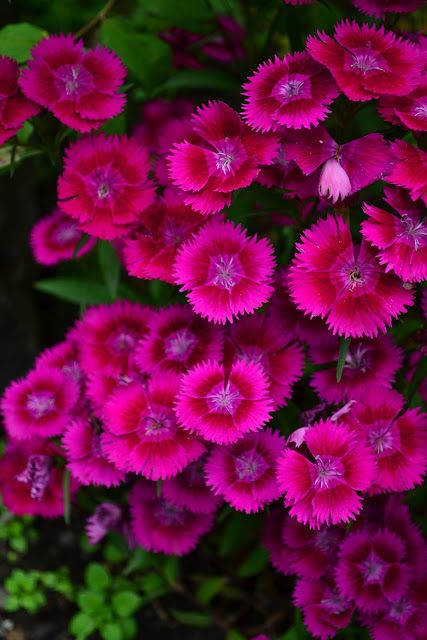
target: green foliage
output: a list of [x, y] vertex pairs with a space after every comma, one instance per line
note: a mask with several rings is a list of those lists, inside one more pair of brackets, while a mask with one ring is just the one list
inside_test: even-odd
[[0, 30], [0, 55], [8, 56], [16, 60], [20, 63], [26, 62], [30, 56], [31, 48], [48, 33], [39, 27], [23, 22], [24, 23], [9, 24]]
[[71, 599], [73, 595], [73, 588], [69, 576], [68, 568], [62, 567], [54, 572], [45, 572], [34, 570], [30, 571], [26, 571], [19, 569], [14, 569], [6, 579], [4, 585], [6, 596], [5, 606], [6, 610], [12, 612], [23, 609], [33, 614], [46, 605], [48, 597], [46, 591], [50, 590], [60, 594], [67, 599]]
[[0, 505], [0, 553], [7, 558], [9, 562], [14, 563], [18, 562], [22, 557], [29, 550], [30, 544], [37, 541], [39, 536], [37, 530], [34, 526], [34, 518], [27, 516], [19, 518], [14, 516], [7, 509]]
[[[111, 303], [111, 294], [106, 284], [98, 281], [83, 277], [71, 277], [66, 277], [50, 278], [37, 281], [33, 286], [38, 290], [69, 302], [82, 305]], [[129, 287], [123, 284], [117, 288], [117, 298], [124, 299], [135, 299], [135, 295]]]
[[346, 358], [348, 353], [349, 347], [351, 341], [351, 337], [347, 338], [341, 338], [340, 342], [338, 359], [337, 363], [336, 378], [338, 384], [341, 380]]
[[117, 257], [116, 251], [110, 242], [105, 241], [98, 241], [98, 260], [103, 279], [109, 293], [113, 302], [116, 298], [120, 279], [121, 264]]

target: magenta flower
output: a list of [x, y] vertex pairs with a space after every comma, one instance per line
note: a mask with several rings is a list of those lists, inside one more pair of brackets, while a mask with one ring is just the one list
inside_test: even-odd
[[291, 132], [284, 141], [283, 147], [287, 157], [294, 161], [306, 176], [318, 171], [318, 189], [319, 195], [329, 199], [334, 203], [345, 198], [382, 178], [389, 169], [391, 160], [391, 155], [387, 143], [380, 134], [369, 134], [363, 137], [341, 145], [334, 141], [325, 127], [319, 126], [312, 131]]
[[235, 60], [243, 60], [246, 56], [246, 52], [244, 42], [245, 34], [245, 30], [242, 25], [230, 16], [225, 14], [217, 16], [218, 27], [220, 28], [220, 32], [207, 42], [202, 48], [203, 53], [214, 60], [226, 64], [231, 63]]
[[103, 420], [103, 414], [104, 406], [114, 393], [124, 388], [135, 382], [141, 384], [145, 383], [145, 377], [138, 372], [135, 367], [131, 366], [125, 373], [107, 373], [100, 370], [95, 371], [88, 375], [86, 381], [86, 395], [91, 404], [92, 411], [99, 419]]
[[91, 238], [81, 246], [76, 252], [76, 248], [82, 238], [82, 232], [77, 228], [77, 223], [69, 218], [70, 217], [57, 208], [53, 213], [40, 219], [34, 226], [31, 232], [30, 242], [34, 257], [38, 263], [49, 266], [76, 257], [81, 257], [91, 250], [95, 244], [95, 239]]
[[46, 108], [64, 124], [83, 133], [99, 127], [107, 120], [119, 114], [123, 109], [125, 102], [125, 94], [118, 93], [126, 72], [123, 64], [116, 54], [104, 47], [98, 45], [93, 50], [85, 51], [81, 40], [75, 41], [73, 35], [50, 35], [38, 43], [32, 50], [32, 56], [20, 79], [20, 86], [27, 97]]
[[353, 5], [362, 12], [377, 18], [386, 18], [388, 13], [407, 13], [415, 11], [424, 4], [424, 0], [352, 0]]
[[385, 201], [391, 207], [397, 210], [394, 214], [381, 208], [365, 203], [362, 210], [368, 215], [368, 220], [361, 222], [362, 234], [379, 252], [377, 256], [379, 263], [385, 266], [386, 272], [392, 271], [406, 282], [420, 282], [427, 279], [427, 225], [426, 206], [420, 201], [412, 202], [406, 192], [399, 190], [385, 189]]
[[169, 168], [169, 155], [171, 150], [178, 143], [182, 143], [193, 136], [193, 118], [191, 113], [184, 117], [170, 119], [164, 125], [159, 133], [158, 138], [154, 168], [155, 177], [160, 185], [167, 187], [174, 191], [179, 191], [176, 195], [181, 203], [182, 207], [190, 207], [193, 212], [197, 215], [203, 216], [203, 214], [195, 211], [190, 205], [185, 205], [182, 194], [174, 184], [171, 178]]
[[186, 466], [183, 471], [173, 478], [162, 481], [162, 495], [167, 501], [176, 506], [185, 508], [195, 513], [210, 513], [216, 510], [222, 501], [222, 497], [214, 494], [206, 483], [205, 476], [205, 465], [207, 453], [205, 453], [200, 458]]
[[60, 208], [78, 222], [80, 230], [100, 238], [111, 240], [127, 233], [133, 224], [137, 223], [139, 214], [154, 201], [154, 184], [148, 179], [149, 161], [146, 150], [138, 145], [135, 141], [124, 136], [107, 136], [99, 134], [95, 136], [86, 136], [70, 144], [65, 154], [65, 169], [58, 181], [58, 200]]
[[124, 257], [125, 265], [130, 275], [140, 278], [159, 279], [169, 283], [174, 283], [173, 269], [176, 256], [181, 245], [197, 230], [204, 218], [190, 207], [185, 205], [175, 192], [166, 192], [161, 201], [155, 203], [146, 210], [140, 220], [142, 224], [134, 234], [125, 240], [124, 251]]
[[133, 471], [149, 479], [157, 480], [170, 478], [180, 472], [191, 462], [197, 459], [205, 451], [205, 447], [196, 439], [178, 425], [173, 409], [179, 384], [179, 377], [170, 372], [163, 372], [162, 375], [151, 379], [147, 389], [137, 383], [131, 384], [116, 392], [104, 407], [105, 427], [106, 431], [101, 438], [102, 452], [121, 471]]
[[289, 272], [289, 284], [292, 298], [297, 307], [306, 313], [326, 319], [327, 324], [334, 334], [356, 337], [376, 337], [379, 331], [384, 332], [394, 319], [413, 303], [413, 292], [406, 289], [396, 276], [386, 272], [376, 259], [372, 248], [362, 241], [360, 248], [353, 246], [350, 229], [341, 217], [330, 216], [325, 219], [321, 219], [309, 229], [303, 232], [301, 242], [297, 244], [297, 253]]
[[191, 205], [195, 210], [207, 215], [218, 212], [231, 205], [231, 196], [233, 191], [250, 185], [258, 175], [261, 165], [269, 165], [277, 153], [277, 141], [275, 136], [269, 134], [261, 135], [251, 130], [241, 119], [237, 112], [221, 101], [212, 101], [197, 110], [197, 114], [193, 116], [193, 133], [185, 142], [177, 143], [169, 158], [169, 167], [171, 179], [184, 193], [184, 202]]
[[112, 503], [103, 502], [97, 506], [93, 514], [87, 519], [85, 530], [90, 544], [95, 545], [99, 542], [112, 530], [117, 526], [122, 516], [122, 511], [120, 507]]
[[26, 98], [22, 93], [18, 85], [19, 67], [17, 62], [8, 57], [0, 56], [0, 145], [18, 133], [25, 121], [37, 115], [40, 110], [38, 106]]
[[306, 431], [305, 440], [311, 459], [289, 448], [281, 457], [278, 466], [278, 479], [280, 488], [286, 492], [285, 505], [290, 508], [290, 514], [296, 517], [298, 521], [317, 529], [323, 524], [336, 524], [354, 519], [361, 509], [362, 499], [357, 492], [367, 490], [371, 484], [375, 473], [375, 463], [374, 458], [367, 446], [355, 438], [355, 434], [345, 425], [327, 420], [316, 423]]
[[348, 533], [340, 548], [339, 558], [335, 574], [340, 594], [345, 598], [355, 601], [356, 605], [365, 612], [370, 613], [386, 610], [390, 602], [396, 602], [404, 596], [408, 588], [411, 575], [406, 560], [406, 551], [404, 542], [393, 532], [387, 529], [383, 529], [373, 532], [365, 528], [360, 530]]
[[231, 444], [236, 442], [246, 433], [259, 430], [269, 419], [272, 409], [272, 402], [268, 392], [268, 382], [261, 366], [255, 362], [240, 360], [227, 369], [216, 362], [207, 362], [196, 366], [183, 376], [176, 406], [176, 413], [179, 420], [187, 430], [202, 436], [205, 440], [219, 444]]
[[365, 616], [365, 623], [368, 627], [374, 640], [424, 640], [427, 635], [427, 608], [425, 596], [425, 579], [413, 583], [408, 593], [399, 600], [389, 604], [387, 610], [371, 616]]
[[160, 310], [154, 315], [150, 324], [148, 333], [145, 338], [139, 342], [136, 353], [136, 362], [141, 372], [153, 374], [166, 370], [172, 371], [179, 374], [184, 373], [195, 365], [205, 360], [221, 360], [223, 348], [223, 331], [205, 320], [194, 314], [188, 306], [180, 305], [173, 305]]
[[201, 536], [208, 532], [212, 526], [214, 518], [214, 512], [205, 514], [195, 513], [188, 509], [175, 506], [161, 496], [157, 497], [155, 484], [141, 481], [134, 485], [129, 497], [132, 531], [136, 541], [140, 545], [147, 551], [176, 555], [183, 555], [195, 548]]
[[398, 140], [392, 144], [392, 151], [395, 161], [392, 169], [387, 177], [387, 181], [395, 185], [408, 189], [412, 200], [422, 199], [425, 205], [427, 205], [427, 153], [416, 147], [402, 140]]
[[249, 513], [258, 511], [270, 502], [280, 497], [281, 492], [276, 479], [276, 466], [278, 458], [285, 446], [285, 440], [277, 432], [268, 430], [247, 434], [235, 444], [228, 447], [215, 447], [210, 454], [205, 467], [207, 483], [217, 495], [221, 495], [235, 509]]
[[143, 105], [141, 116], [141, 123], [134, 129], [133, 136], [141, 146], [147, 148], [150, 152], [154, 153], [158, 151], [159, 141], [165, 127], [172, 120], [180, 119], [191, 115], [194, 109], [194, 104], [190, 100], [183, 98], [177, 98], [171, 101], [160, 99], [150, 100]]
[[392, 31], [386, 31], [383, 26], [378, 27], [366, 24], [361, 26], [354, 22], [344, 21], [336, 25], [333, 39], [322, 32], [318, 32], [317, 36], [310, 36], [307, 41], [307, 50], [312, 57], [327, 68], [334, 77], [339, 87], [349, 99], [357, 101], [367, 101], [385, 94], [398, 96], [407, 94], [416, 86], [423, 63], [419, 47], [397, 36]]
[[83, 382], [83, 373], [80, 367], [77, 340], [77, 332], [72, 329], [64, 341], [55, 345], [54, 347], [46, 349], [40, 353], [35, 363], [35, 368], [52, 368], [60, 370], [65, 376], [70, 378], [79, 384]]
[[195, 312], [211, 321], [225, 324], [227, 320], [231, 322], [241, 314], [253, 312], [268, 300], [273, 290], [270, 283], [273, 274], [274, 264], [273, 248], [265, 238], [258, 239], [254, 236], [248, 236], [245, 230], [229, 221], [214, 220], [207, 223], [182, 246], [176, 258], [174, 272], [175, 282], [181, 285], [181, 291], [189, 292], [187, 297]]
[[26, 377], [11, 383], [4, 393], [1, 404], [5, 428], [10, 437], [20, 440], [27, 440], [35, 437], [44, 438], [59, 435], [63, 432], [67, 425], [78, 398], [79, 390], [77, 383], [72, 379], [56, 369], [40, 366], [36, 369], [31, 371]]
[[246, 120], [255, 130], [268, 131], [275, 130], [280, 125], [296, 129], [309, 128], [325, 119], [330, 112], [328, 107], [338, 95], [339, 91], [330, 73], [321, 65], [314, 60], [305, 52], [288, 54], [282, 58], [276, 57], [261, 64], [256, 71], [243, 86], [246, 97], [246, 103], [242, 109]]
[[427, 80], [424, 75], [422, 82], [408, 95], [402, 96], [383, 96], [378, 103], [378, 110], [381, 115], [386, 121], [417, 131], [427, 131]]

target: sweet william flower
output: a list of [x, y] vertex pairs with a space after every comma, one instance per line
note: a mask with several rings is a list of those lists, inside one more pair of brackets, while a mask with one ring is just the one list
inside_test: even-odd
[[59, 209], [55, 209], [53, 213], [40, 219], [34, 226], [31, 233], [30, 242], [34, 257], [38, 263], [48, 266], [56, 264], [65, 260], [69, 260], [75, 257], [81, 257], [90, 251], [95, 244], [95, 238], [89, 238], [76, 252], [76, 249], [83, 236], [82, 232], [78, 228], [77, 223]]
[[118, 525], [122, 516], [122, 511], [120, 507], [112, 503], [104, 502], [97, 506], [93, 514], [87, 519], [85, 530], [90, 544], [95, 545], [99, 542], [113, 529]]
[[23, 95], [18, 85], [19, 71], [19, 67], [17, 62], [8, 57], [0, 56], [0, 145], [18, 133], [25, 121], [37, 115], [40, 110], [40, 107]]
[[353, 5], [363, 13], [382, 19], [386, 18], [388, 13], [409, 13], [418, 9], [424, 4], [424, 0], [352, 0]]
[[378, 103], [378, 110], [381, 116], [387, 121], [415, 131], [427, 131], [427, 79], [424, 74], [422, 81], [417, 86], [409, 95], [401, 96], [383, 96]]
[[409, 190], [410, 197], [414, 201], [421, 198], [425, 205], [427, 205], [427, 153], [424, 151], [403, 140], [398, 140], [393, 143], [391, 148], [394, 160], [393, 166], [391, 170], [388, 174], [386, 180], [392, 184], [403, 187]]
[[183, 471], [173, 478], [163, 480], [162, 485], [162, 496], [169, 502], [176, 506], [190, 509], [193, 513], [210, 513], [216, 510], [222, 501], [222, 497], [215, 495], [206, 482], [204, 469], [206, 460], [206, 452], [200, 458], [186, 466]]

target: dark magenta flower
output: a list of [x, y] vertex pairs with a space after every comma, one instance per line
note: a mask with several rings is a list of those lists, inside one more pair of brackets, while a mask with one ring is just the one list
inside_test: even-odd
[[0, 56], [0, 145], [12, 137], [20, 130], [25, 121], [37, 115], [41, 108], [24, 96], [18, 85], [19, 71], [19, 67], [17, 62], [8, 57]]

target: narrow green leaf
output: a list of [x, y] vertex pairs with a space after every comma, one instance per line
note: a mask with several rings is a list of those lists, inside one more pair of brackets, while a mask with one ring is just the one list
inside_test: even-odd
[[344, 366], [349, 347], [351, 341], [351, 337], [347, 338], [341, 338], [340, 342], [339, 351], [336, 374], [336, 379], [338, 383], [341, 381]]
[[193, 70], [183, 69], [174, 72], [163, 84], [156, 88], [155, 93], [161, 95], [170, 91], [196, 90], [203, 91], [218, 91], [231, 92], [236, 91], [238, 85], [238, 81], [235, 77], [224, 71], [213, 69]]
[[97, 246], [98, 254], [98, 263], [106, 286], [111, 296], [112, 300], [116, 300], [120, 277], [121, 266], [117, 256], [116, 251], [112, 245], [112, 244], [107, 241], [99, 241]]
[[89, 240], [91, 237], [88, 233], [83, 233], [81, 237], [78, 242], [77, 242], [72, 255], [72, 259], [76, 259], [80, 251], [85, 245]]
[[204, 613], [195, 611], [186, 611], [171, 609], [170, 612], [173, 617], [180, 623], [188, 626], [199, 627], [206, 627], [210, 626], [212, 622], [210, 616]]
[[64, 513], [64, 519], [67, 525], [70, 523], [71, 515], [70, 491], [70, 479], [71, 477], [69, 469], [65, 469], [63, 481], [63, 491]]

